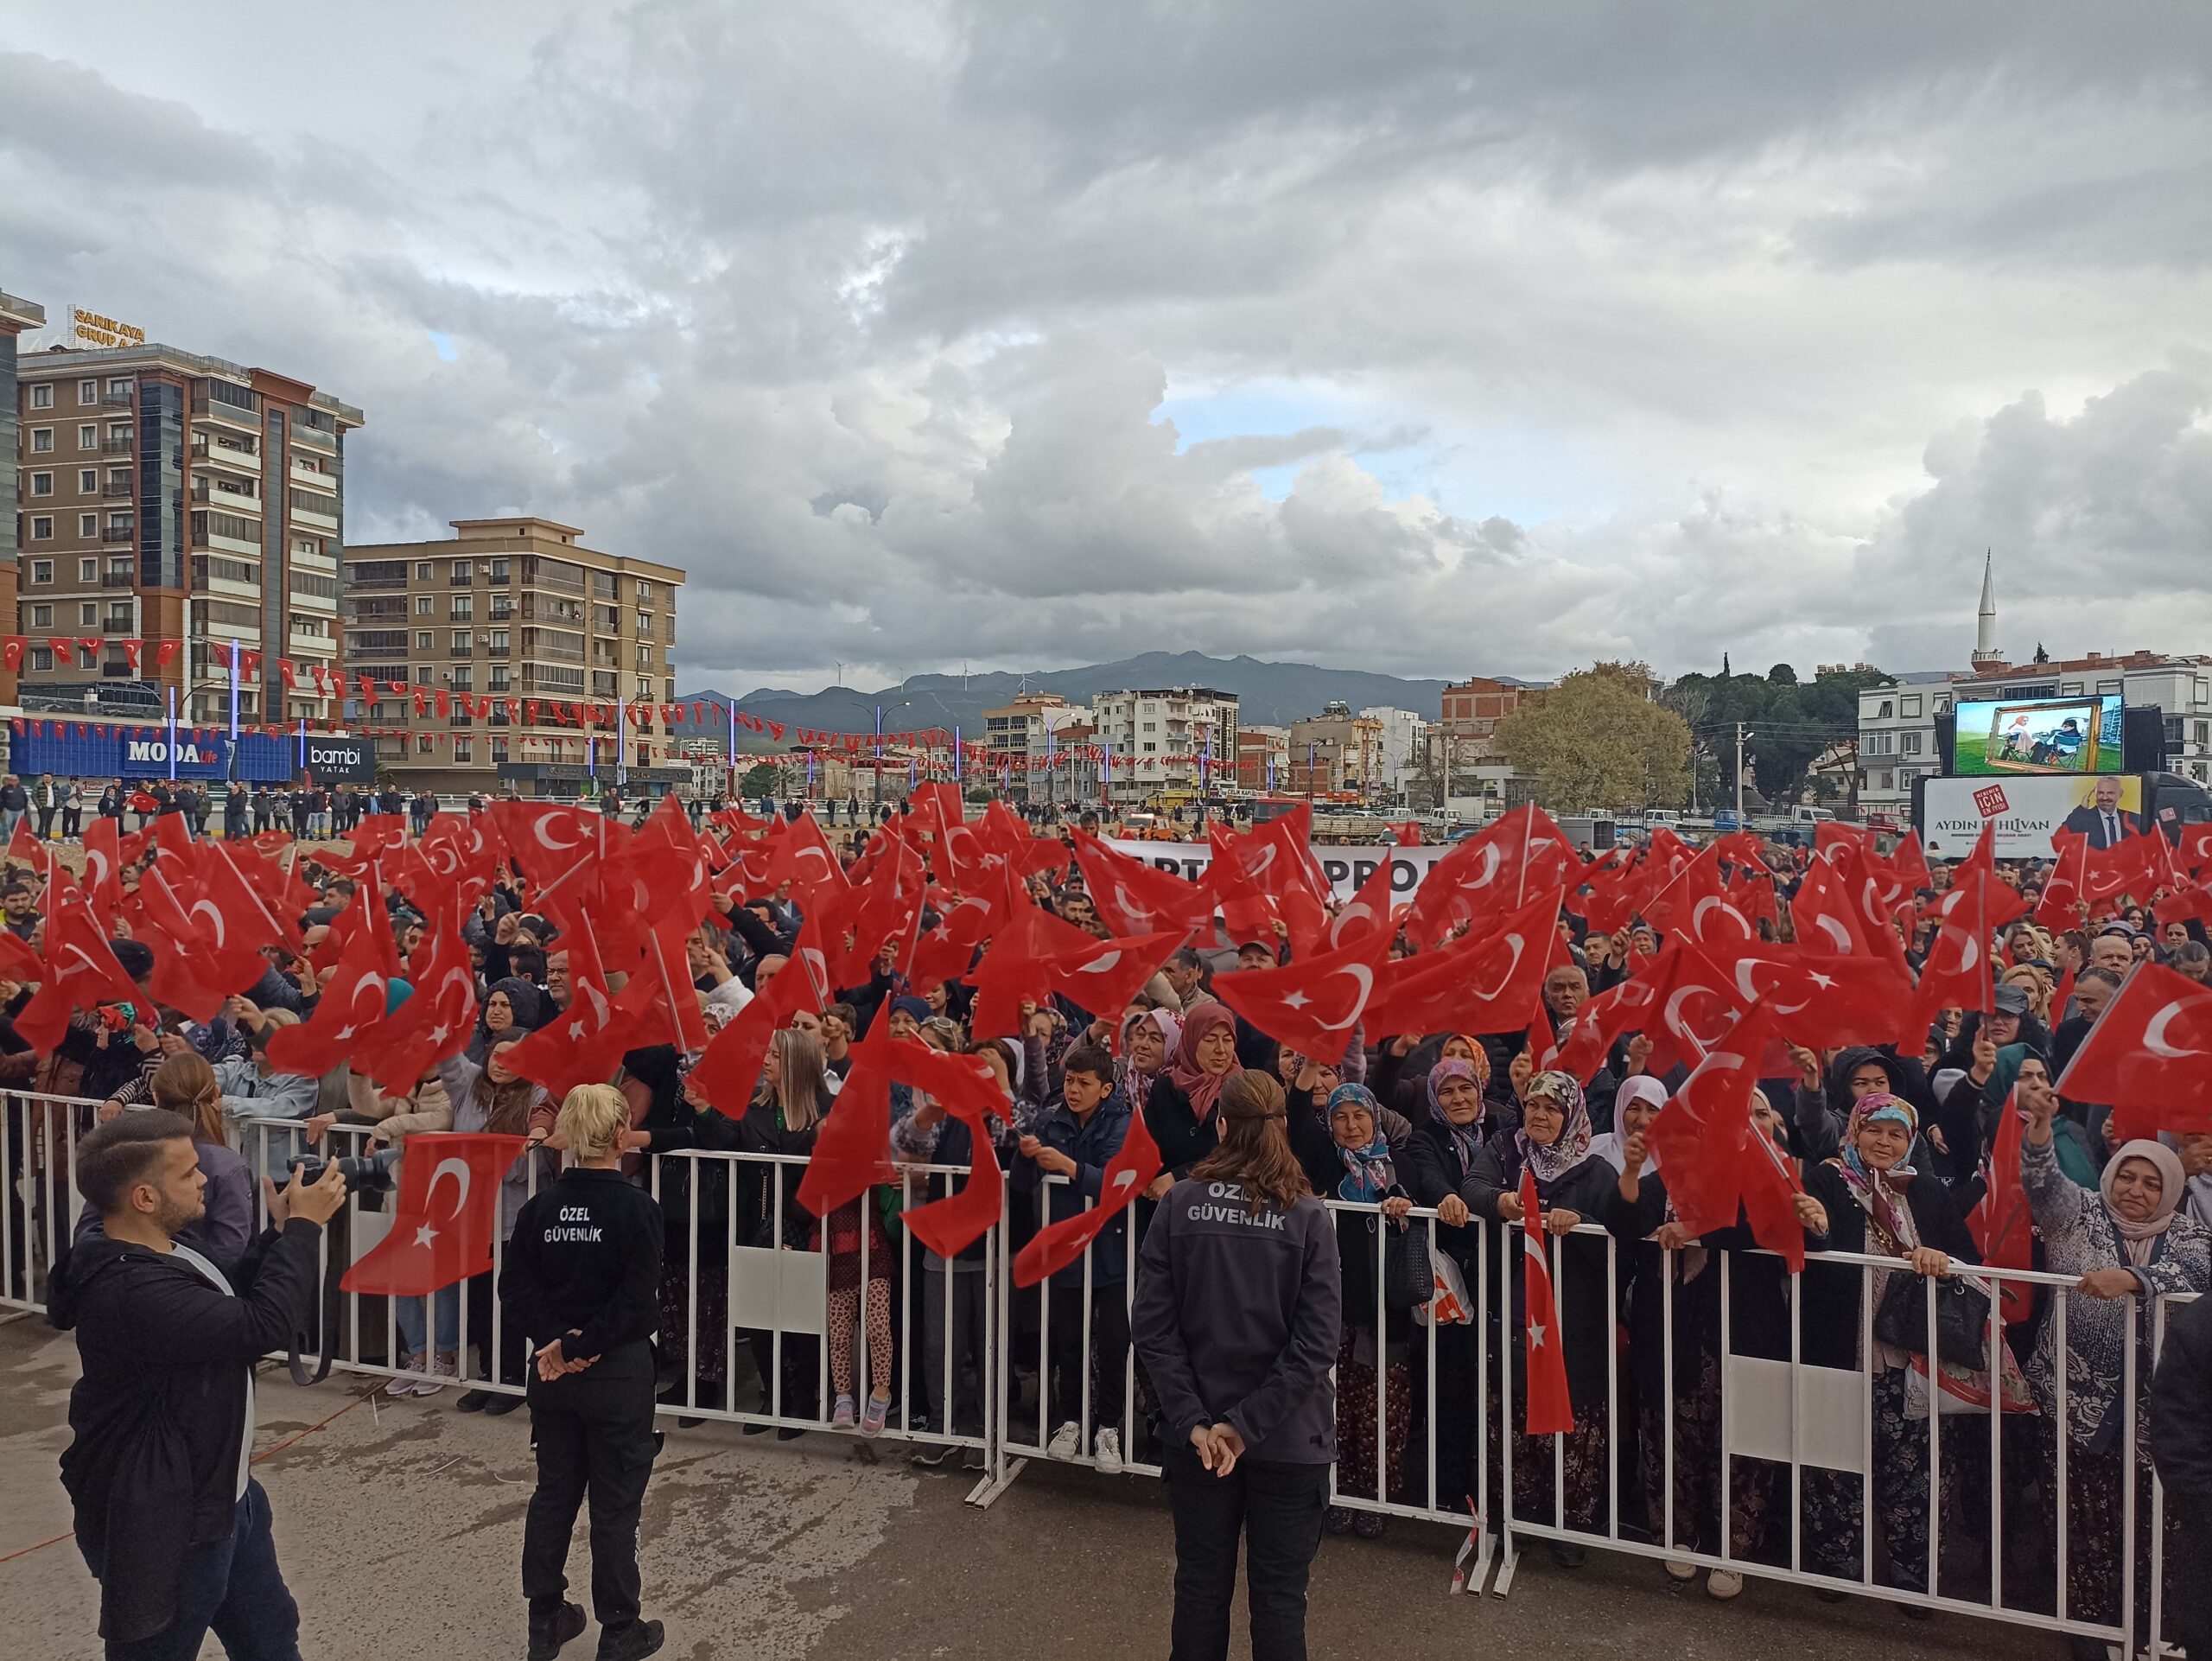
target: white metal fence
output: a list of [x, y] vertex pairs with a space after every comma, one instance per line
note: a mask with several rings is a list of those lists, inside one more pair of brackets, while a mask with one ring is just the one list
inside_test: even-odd
[[[2047, 1400], [1965, 1405], [1912, 1384], [1874, 1332], [1880, 1285], [1903, 1270], [1895, 1258], [1815, 1253], [1800, 1276], [1763, 1251], [1666, 1252], [1584, 1223], [1577, 1252], [1546, 1240], [1562, 1328], [1592, 1321], [1602, 1334], [1602, 1378], [1577, 1367], [1574, 1436], [1522, 1436], [1519, 1225], [1451, 1227], [1418, 1208], [1398, 1237], [1459, 1266], [1466, 1295], [1459, 1322], [1390, 1305], [1390, 1247], [1366, 1251], [1370, 1280], [1346, 1286], [1333, 1505], [1345, 1512], [1443, 1524], [1471, 1534], [1467, 1584], [1506, 1594], [1524, 1547], [1594, 1548], [2095, 1639], [2158, 1655], [2168, 1585], [2165, 1505], [2145, 1450], [2141, 1400], [2172, 1299], [2126, 1298], [2120, 1375], [2106, 1421], [2085, 1445], [2070, 1432], [2079, 1368], [2056, 1367]], [[791, 1203], [804, 1157], [689, 1150], [638, 1159], [670, 1228], [661, 1321], [664, 1413], [791, 1434], [831, 1431], [833, 1348], [849, 1354], [855, 1402], [881, 1381], [893, 1397], [884, 1437], [961, 1458], [982, 1476], [969, 1499], [988, 1505], [1032, 1459], [1098, 1465], [1099, 1430], [1115, 1431], [1122, 1473], [1156, 1476], [1143, 1371], [1124, 1334], [1142, 1219], [1109, 1234], [1043, 1287], [1015, 1288], [1011, 1262], [1066, 1180], [1002, 1193], [999, 1221], [971, 1255], [944, 1264], [897, 1221], [966, 1167], [912, 1167], [862, 1200], [855, 1251], [837, 1254]], [[97, 1104], [10, 1091], [3, 1099], [7, 1185], [0, 1195], [0, 1306], [36, 1311], [82, 1206], [69, 1179], [72, 1153]], [[364, 1376], [430, 1378], [430, 1355], [445, 1348], [434, 1298], [414, 1365], [403, 1366], [397, 1301], [338, 1292], [329, 1273], [332, 1366]], [[453, 1328], [461, 1387], [518, 1393], [528, 1346], [504, 1321], [494, 1270], [460, 1289]], [[2018, 1335], [2003, 1319], [2005, 1285], [2020, 1289], [2061, 1357], [2076, 1298], [2071, 1276], [1962, 1267], [1989, 1301], [1980, 1371], [2000, 1382]], [[1807, 1359], [1807, 1275], [1856, 1276], [1859, 1329], [1850, 1366]], [[257, 1172], [277, 1174], [307, 1145], [298, 1121], [242, 1122], [241, 1149]], [[388, 1214], [353, 1202], [324, 1241], [343, 1264], [381, 1239]], [[891, 1355], [871, 1354], [867, 1296], [882, 1281], [893, 1317]], [[1375, 1206], [1330, 1200], [1340, 1230], [1391, 1230]], [[1936, 1282], [1924, 1282], [1925, 1352], [1941, 1354]], [[527, 1191], [554, 1169], [544, 1154], [518, 1161]], [[325, 1151], [354, 1151], [365, 1130], [340, 1125]], [[1738, 1274], [1763, 1275], [1773, 1297], [1744, 1296]], [[858, 1296], [833, 1320], [833, 1283]], [[1631, 1351], [1621, 1334], [1640, 1324], [1648, 1343]]]

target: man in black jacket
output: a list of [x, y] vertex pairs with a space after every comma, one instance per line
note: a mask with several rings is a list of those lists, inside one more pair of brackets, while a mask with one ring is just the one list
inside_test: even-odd
[[212, 1629], [235, 1661], [297, 1661], [298, 1612], [276, 1562], [267, 1492], [250, 1477], [256, 1359], [286, 1345], [312, 1314], [321, 1227], [344, 1202], [345, 1179], [334, 1163], [317, 1183], [268, 1190], [273, 1228], [254, 1244], [232, 1280], [174, 1237], [203, 1213], [206, 1181], [186, 1121], [168, 1113], [128, 1114], [97, 1127], [79, 1144], [75, 1179], [88, 1205], [102, 1216], [102, 1234], [77, 1244], [56, 1273], [51, 1317], [57, 1328], [76, 1330], [82, 1373], [70, 1397], [71, 1444], [60, 1459], [79, 1549], [102, 1589], [100, 1628], [109, 1658], [194, 1658]]
[[[2152, 1384], [2149, 1422], [2152, 1457], [2177, 1535], [2171, 1548], [2182, 1563], [2212, 1562], [2212, 1297], [2200, 1297], [2191, 1303], [2171, 1308], [2164, 1344]], [[2212, 1601], [2199, 1592], [2167, 1602], [2171, 1638], [2178, 1641], [2192, 1661], [2212, 1658]]]

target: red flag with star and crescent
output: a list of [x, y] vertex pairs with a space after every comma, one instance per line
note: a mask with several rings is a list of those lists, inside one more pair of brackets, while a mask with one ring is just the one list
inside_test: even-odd
[[1520, 1191], [1524, 1242], [1524, 1433], [1532, 1436], [1568, 1433], [1575, 1428], [1546, 1241], [1541, 1207], [1532, 1168], [1523, 1166]]
[[1225, 973], [1216, 977], [1213, 988], [1223, 1002], [1260, 1031], [1301, 1053], [1333, 1060], [1343, 1056], [1375, 990], [1376, 977], [1386, 961], [1392, 937], [1388, 929], [1376, 929], [1338, 950], [1274, 968]]
[[344, 1292], [388, 1296], [423, 1296], [490, 1270], [499, 1227], [501, 1181], [524, 1149], [525, 1136], [483, 1133], [422, 1133], [408, 1137], [393, 1220], [385, 1238], [345, 1271], [340, 1284]]

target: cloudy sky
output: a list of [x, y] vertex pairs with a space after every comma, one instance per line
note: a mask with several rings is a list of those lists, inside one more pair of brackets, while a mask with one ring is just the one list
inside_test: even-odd
[[10, 5], [0, 57], [0, 288], [129, 319], [156, 338], [305, 378], [368, 411], [349, 451], [349, 539], [435, 535], [453, 518], [530, 510], [585, 526], [594, 544], [686, 566], [682, 684], [819, 685], [951, 668], [1058, 666], [1158, 648], [1289, 658], [1419, 675], [1553, 674], [1599, 657], [1641, 655], [1667, 671], [1866, 659], [1896, 670], [1964, 660], [1985, 545], [1996, 549], [2005, 646], [2212, 651], [2212, 10], [2197, 4], [1798, 7], [1745, 4], [1186, 3], [550, 3], [486, 0], [327, 8], [229, 0], [222, 15]]

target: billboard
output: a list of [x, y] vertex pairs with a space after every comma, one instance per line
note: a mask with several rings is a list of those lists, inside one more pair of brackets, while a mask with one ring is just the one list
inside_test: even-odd
[[2143, 779], [2131, 775], [2072, 779], [2061, 776], [2028, 775], [2002, 779], [1928, 778], [1923, 785], [1921, 834], [1929, 856], [1953, 859], [1970, 855], [1986, 824], [1994, 822], [1993, 853], [1999, 859], [2051, 859], [2056, 856], [2052, 837], [2060, 828], [2070, 828], [2089, 837], [2094, 848], [2107, 843], [2102, 810], [2109, 809], [2124, 836], [2142, 830]]
[[1955, 746], [1950, 771], [1961, 777], [1993, 777], [2056, 773], [2076, 775], [2120, 773], [2122, 767], [2122, 699], [2118, 693], [2039, 699], [2000, 701], [1961, 701], [1956, 706]]
[[377, 775], [374, 740], [359, 736], [321, 735], [311, 733], [305, 735], [302, 749], [296, 745], [296, 759], [300, 774], [319, 784], [332, 785], [342, 782], [374, 783]]

